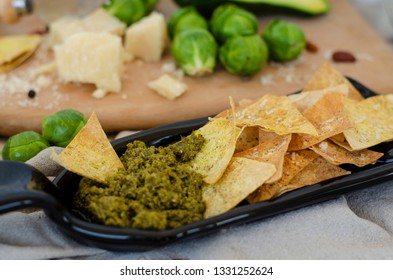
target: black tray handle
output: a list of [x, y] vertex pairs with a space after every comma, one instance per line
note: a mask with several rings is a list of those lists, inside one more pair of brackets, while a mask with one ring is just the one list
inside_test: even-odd
[[1, 214], [30, 207], [37, 207], [52, 211], [57, 208], [59, 204], [53, 195], [56, 195], [57, 190], [55, 186], [47, 179], [45, 175], [30, 165], [16, 161], [2, 160], [4, 161], [0, 161], [0, 214]]

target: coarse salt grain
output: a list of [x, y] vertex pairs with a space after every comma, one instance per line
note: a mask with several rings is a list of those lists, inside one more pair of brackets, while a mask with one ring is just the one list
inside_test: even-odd
[[328, 147], [328, 143], [326, 141], [322, 141], [319, 145], [320, 150], [323, 152], [327, 152]]

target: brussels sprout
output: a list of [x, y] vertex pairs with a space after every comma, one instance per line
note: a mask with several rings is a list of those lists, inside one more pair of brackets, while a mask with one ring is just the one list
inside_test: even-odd
[[171, 50], [176, 62], [183, 70], [187, 75], [194, 76], [202, 76], [213, 72], [215, 66], [218, 46], [212, 34], [208, 30], [197, 28], [184, 30], [176, 35], [172, 43], [172, 48]]
[[52, 115], [49, 115], [43, 118], [42, 123], [42, 133], [45, 138], [53, 145], [61, 147], [66, 147], [71, 141], [83, 126], [86, 124], [87, 120], [82, 113], [75, 110], [69, 109], [65, 109], [67, 110], [62, 110]]
[[50, 145], [46, 139], [42, 136], [36, 132], [32, 131], [25, 131], [10, 137], [7, 141], [2, 151], [2, 156], [4, 160], [15, 160], [24, 162], [30, 159], [43, 150], [49, 147]]
[[253, 35], [245, 36], [237, 36], [229, 39], [220, 47], [219, 52], [219, 57], [221, 62], [224, 66], [228, 72], [238, 75], [251, 75], [257, 72], [263, 68], [267, 61], [268, 57], [268, 49], [266, 44], [261, 37], [257, 34]]
[[114, 16], [120, 20], [128, 25], [138, 21], [151, 12], [158, 0], [107, 0], [102, 6], [109, 14]]
[[208, 24], [206, 19], [198, 13], [194, 6], [188, 6], [183, 8], [178, 9], [171, 17], [168, 22], [168, 28], [170, 36], [173, 37], [177, 33], [185, 29], [196, 28], [208, 29]]
[[210, 21], [210, 28], [213, 34], [219, 42], [223, 43], [227, 39], [235, 36], [244, 35], [255, 35], [258, 31], [258, 21], [255, 15], [248, 11], [235, 5], [231, 4], [225, 4], [216, 8], [214, 11]]
[[302, 52], [306, 45], [306, 41], [305, 36], [302, 29], [295, 24], [279, 19], [273, 19], [268, 25], [266, 29], [262, 35], [268, 46], [270, 55], [272, 59], [277, 61], [284, 62], [290, 61], [296, 59]]
[[147, 13], [147, 14], [151, 12], [154, 8], [158, 1], [159, 0], [144, 0]]

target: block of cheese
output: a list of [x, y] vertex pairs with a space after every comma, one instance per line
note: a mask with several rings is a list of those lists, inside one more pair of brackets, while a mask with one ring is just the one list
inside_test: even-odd
[[115, 17], [110, 15], [101, 8], [100, 8], [82, 18], [66, 16], [52, 22], [49, 27], [49, 42], [50, 46], [54, 46], [63, 43], [65, 39], [77, 33], [84, 32], [101, 32], [108, 33], [116, 35], [123, 36], [126, 28], [126, 25]]
[[168, 42], [168, 38], [166, 22], [163, 14], [154, 11], [152, 13], [141, 20], [133, 24], [127, 28], [125, 38], [125, 49], [128, 55], [135, 58], [139, 58], [145, 61], [158, 61], [160, 60]]
[[85, 31], [84, 25], [82, 20], [79, 18], [68, 16], [66, 16], [52, 22], [49, 26], [49, 32], [48, 41], [51, 47], [52, 46], [53, 46], [63, 43], [64, 40], [72, 35]]
[[110, 92], [119, 92], [121, 89], [121, 78], [123, 62], [123, 49], [121, 37], [107, 33], [82, 32], [71, 36], [62, 44], [54, 47], [56, 67], [60, 78], [65, 82], [71, 82], [92, 83], [96, 85], [98, 89]]
[[126, 24], [122, 22], [115, 17], [109, 14], [104, 10], [105, 9], [100, 8], [83, 18], [83, 23], [87, 32], [102, 32], [109, 33], [120, 36], [123, 36], [126, 29]]
[[188, 88], [186, 84], [166, 74], [165, 74], [158, 78], [158, 79], [148, 83], [148, 86], [155, 91], [164, 97], [170, 100], [173, 100], [177, 98], [183, 94], [187, 89]]

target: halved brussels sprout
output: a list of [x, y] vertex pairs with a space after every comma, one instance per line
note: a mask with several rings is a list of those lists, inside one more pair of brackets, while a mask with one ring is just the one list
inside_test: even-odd
[[183, 8], [178, 9], [171, 17], [168, 22], [168, 30], [171, 37], [172, 37], [179, 32], [185, 29], [196, 28], [208, 29], [208, 24], [206, 19], [198, 13], [194, 6], [188, 6]]
[[75, 110], [69, 109], [65, 109], [67, 110], [62, 110], [52, 115], [49, 115], [43, 118], [42, 123], [42, 133], [45, 138], [53, 145], [61, 147], [66, 147], [72, 140], [82, 127], [86, 124], [87, 120], [81, 112]]
[[218, 46], [212, 34], [207, 30], [199, 28], [194, 28], [190, 29], [186, 29], [181, 32], [176, 34], [172, 43], [172, 53], [177, 63], [187, 75], [194, 76], [201, 76], [212, 73], [215, 67]]
[[256, 34], [258, 31], [258, 21], [255, 15], [248, 11], [233, 4], [224, 4], [217, 7], [214, 11], [210, 21], [210, 27], [213, 34], [216, 38], [218, 42], [222, 43], [226, 40], [232, 37], [241, 35], [243, 36]]
[[303, 31], [298, 25], [279, 19], [273, 19], [267, 26], [262, 36], [268, 46], [269, 50], [270, 57], [276, 61], [285, 62], [290, 61], [295, 59], [301, 54], [304, 49], [306, 45], [306, 39]]
[[261, 37], [257, 34], [253, 35], [245, 36], [239, 36], [233, 37], [229, 39], [220, 47], [219, 52], [219, 57], [221, 62], [224, 66], [228, 72], [238, 75], [250, 75], [254, 74], [259, 71], [264, 67], [267, 62], [268, 58], [268, 49], [266, 44]]
[[27, 131], [11, 136], [7, 141], [2, 151], [2, 156], [4, 160], [13, 160], [25, 162], [33, 157], [43, 150], [49, 147], [50, 145], [46, 139], [41, 135], [36, 132], [32, 131]]

